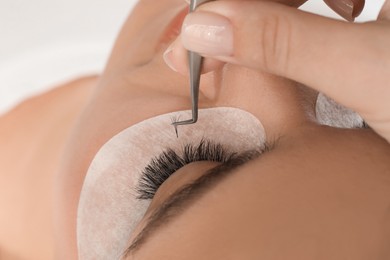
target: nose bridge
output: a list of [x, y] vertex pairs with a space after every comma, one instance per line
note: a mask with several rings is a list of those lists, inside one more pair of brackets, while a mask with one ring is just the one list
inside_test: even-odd
[[202, 84], [201, 89], [206, 97], [210, 99], [223, 101], [224, 102], [231, 102], [235, 100], [252, 100], [256, 99], [260, 100], [264, 98], [264, 91], [269, 92], [268, 86], [273, 84], [274, 81], [271, 76], [265, 73], [230, 64], [226, 64], [222, 69], [206, 74], [202, 76]]
[[267, 73], [253, 70], [234, 65], [225, 65], [224, 69], [210, 74], [206, 74], [202, 80], [204, 84], [201, 88], [202, 92], [207, 99], [212, 102], [212, 106], [227, 106], [236, 107], [248, 111], [257, 117], [263, 124], [266, 130], [268, 136], [277, 136], [280, 131], [288, 131], [297, 126], [310, 121], [314, 118], [315, 112], [315, 102], [316, 96], [309, 94], [305, 91], [306, 87], [298, 87], [296, 83], [292, 81], [271, 75]]

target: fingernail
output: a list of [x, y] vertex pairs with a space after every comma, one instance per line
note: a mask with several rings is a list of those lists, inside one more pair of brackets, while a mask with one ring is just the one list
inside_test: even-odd
[[173, 48], [173, 44], [171, 45], [170, 45], [164, 53], [163, 56], [163, 58], [165, 62], [169, 68], [176, 72], [178, 72], [178, 71], [175, 67], [172, 61]]
[[336, 12], [344, 18], [349, 21], [354, 21], [354, 14], [353, 16], [354, 8], [354, 2], [351, 0], [335, 0], [337, 1], [332, 1], [332, 3], [330, 4]]
[[181, 35], [182, 42], [185, 48], [204, 55], [215, 56], [231, 56], [233, 52], [233, 32], [231, 22], [226, 18], [216, 14], [205, 12], [196, 12], [188, 15], [184, 20]]

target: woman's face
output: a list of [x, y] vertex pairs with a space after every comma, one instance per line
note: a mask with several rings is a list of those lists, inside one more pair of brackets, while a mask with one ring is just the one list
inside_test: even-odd
[[[268, 143], [274, 144], [269, 151], [259, 156], [247, 156], [248, 162], [231, 170], [228, 176], [209, 183], [185, 203], [183, 202], [171, 218], [165, 217], [164, 225], [160, 224], [145, 236], [142, 230], [151, 224], [148, 219], [159, 211], [163, 202], [171, 199], [172, 194], [201, 176], [209, 174], [209, 170], [224, 164], [213, 162], [195, 162], [181, 168], [160, 186], [146, 213], [133, 230], [129, 227], [129, 238], [123, 251], [130, 246], [128, 257], [135, 255], [147, 259], [201, 259], [206, 254], [211, 259], [225, 258], [236, 254], [238, 259], [250, 259], [261, 253], [275, 255], [279, 250], [274, 245], [278, 244], [292, 254], [317, 242], [310, 238], [320, 239], [322, 230], [327, 229], [327, 234], [339, 238], [334, 243], [343, 241], [357, 234], [356, 246], [364, 242], [365, 226], [358, 230], [352, 230], [355, 225], [364, 225], [363, 220], [373, 220], [372, 211], [379, 212], [390, 197], [382, 188], [363, 198], [361, 194], [380, 184], [383, 178], [389, 181], [389, 176], [374, 176], [371, 182], [364, 181], [366, 172], [390, 171], [386, 158], [390, 155], [386, 144], [369, 130], [338, 130], [316, 125], [314, 108], [316, 97], [315, 93], [290, 81], [263, 73], [227, 64], [222, 70], [204, 75], [201, 81], [200, 108], [223, 107], [236, 108], [250, 113], [253, 118], [260, 121], [259, 129], [264, 132]], [[182, 0], [168, 0], [164, 1], [144, 0], [137, 5], [121, 31], [108, 64], [70, 139], [62, 169], [57, 176], [55, 200], [56, 204], [55, 226], [57, 230], [57, 254], [60, 259], [77, 259], [76, 227], [77, 211], [83, 182], [93, 158], [101, 147], [116, 134], [149, 118], [177, 111], [190, 109], [188, 78], [171, 71], [163, 61], [163, 53], [178, 33], [188, 5]], [[189, 135], [180, 135], [187, 127], [178, 128], [180, 138], [169, 139], [184, 145], [192, 141]], [[161, 145], [165, 141], [148, 144], [149, 139], [144, 137], [146, 145], [152, 145], [162, 150], [167, 149]], [[351, 214], [356, 211], [360, 214], [353, 226], [350, 222]], [[209, 122], [212, 129], [218, 129], [220, 122]], [[346, 237], [336, 235], [340, 228], [345, 229]], [[349, 196], [350, 188], [361, 197]], [[120, 182], [114, 173], [109, 180]], [[149, 134], [158, 137], [161, 132], [155, 131]], [[127, 143], [128, 151], [132, 151], [132, 143]], [[108, 202], [104, 200], [100, 205], [103, 209]], [[364, 206], [368, 206], [371, 211], [363, 212]], [[370, 199], [382, 201], [373, 205]], [[344, 210], [352, 203], [352, 211]], [[314, 256], [316, 252], [307, 252], [308, 256]], [[357, 178], [351, 185], [350, 178]], [[306, 222], [307, 216], [314, 222]], [[357, 198], [364, 203], [358, 205]], [[299, 234], [299, 239], [291, 236]], [[234, 143], [234, 135], [230, 137]], [[204, 137], [210, 139], [212, 135]]]

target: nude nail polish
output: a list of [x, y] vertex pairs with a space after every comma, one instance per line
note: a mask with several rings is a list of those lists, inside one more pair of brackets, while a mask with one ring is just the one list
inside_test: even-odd
[[329, 0], [325, 0], [326, 4], [332, 8], [333, 10], [344, 18], [349, 21], [354, 21], [354, 14], [353, 16], [354, 8], [354, 2], [351, 0], [339, 0], [333, 1]]
[[233, 33], [232, 26], [227, 18], [216, 14], [205, 12], [196, 12], [188, 15], [184, 20], [181, 35], [182, 43], [185, 48], [204, 55], [213, 56], [231, 56], [233, 52]]

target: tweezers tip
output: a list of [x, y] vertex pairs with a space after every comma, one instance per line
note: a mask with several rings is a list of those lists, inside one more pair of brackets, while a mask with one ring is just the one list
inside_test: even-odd
[[176, 116], [172, 117], [171, 118], [171, 125], [174, 126], [175, 130], [175, 131], [177, 138], [179, 138], [178, 131], [178, 127], [177, 123], [178, 121], [178, 117], [174, 117]]
[[178, 131], [178, 126], [174, 124], [173, 125], [175, 129], [175, 131], [177, 138], [179, 138]]

